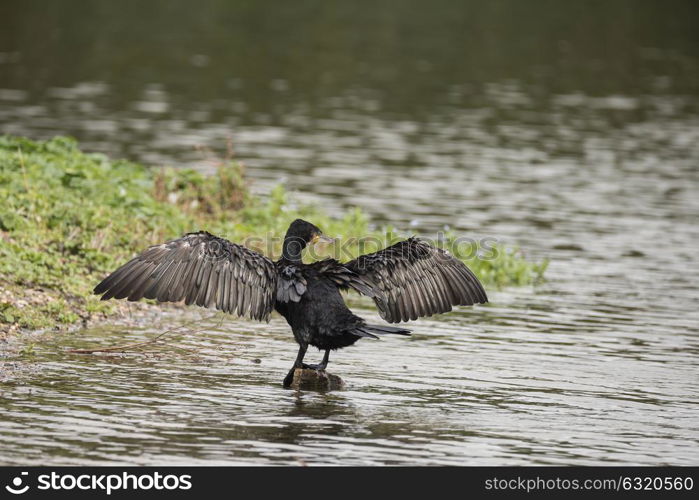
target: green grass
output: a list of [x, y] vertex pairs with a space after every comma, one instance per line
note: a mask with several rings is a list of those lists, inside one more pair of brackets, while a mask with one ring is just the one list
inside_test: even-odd
[[[243, 166], [235, 162], [221, 163], [215, 175], [205, 176], [193, 170], [148, 168], [134, 163], [82, 152], [75, 141], [61, 137], [40, 143], [19, 137], [1, 136], [0, 141], [0, 332], [10, 326], [33, 329], [69, 324], [97, 315], [111, 315], [118, 309], [114, 301], [101, 302], [89, 292], [102, 277], [148, 246], [190, 232], [204, 229], [237, 242], [244, 242], [268, 255], [278, 256], [280, 241], [290, 221], [298, 217], [312, 221], [330, 235], [342, 237], [342, 246], [334, 245], [325, 252], [344, 261], [366, 251], [373, 251], [402, 237], [394, 228], [371, 229], [368, 218], [357, 207], [340, 218], [332, 218], [314, 206], [293, 207], [281, 185], [276, 188], [265, 199], [251, 195], [246, 186]], [[548, 263], [529, 262], [520, 253], [498, 245], [482, 248], [473, 243], [457, 245], [454, 235], [445, 235], [444, 246], [462, 257], [487, 286], [527, 285], [541, 279]], [[275, 242], [265, 238], [277, 236]]]

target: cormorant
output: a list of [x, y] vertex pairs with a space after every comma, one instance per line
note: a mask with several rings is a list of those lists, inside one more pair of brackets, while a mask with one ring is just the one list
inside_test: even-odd
[[[352, 345], [362, 337], [375, 338], [383, 334], [409, 334], [410, 330], [389, 326], [367, 324], [363, 319], [353, 314], [345, 304], [340, 291], [351, 289], [373, 299], [383, 319], [393, 324], [449, 311], [454, 306], [488, 302], [486, 294], [477, 278], [460, 260], [416, 237], [412, 237], [381, 250], [344, 263], [329, 258], [309, 264], [302, 263], [301, 253], [306, 246], [319, 240], [335, 241], [323, 235], [319, 227], [298, 218], [289, 227], [283, 242], [282, 257], [275, 262], [257, 252], [204, 231], [189, 233], [178, 239], [152, 246], [108, 276], [93, 291], [105, 300], [112, 298], [134, 301], [144, 298], [198, 305], [257, 320], [268, 320], [272, 310], [278, 311], [287, 321], [300, 347], [294, 365], [284, 380], [285, 387], [291, 385], [295, 368], [326, 369], [330, 351]], [[325, 351], [322, 362], [317, 365], [305, 365], [303, 360], [309, 344]]]

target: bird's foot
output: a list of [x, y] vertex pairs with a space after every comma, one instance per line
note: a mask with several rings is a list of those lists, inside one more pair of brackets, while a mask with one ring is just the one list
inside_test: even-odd
[[283, 387], [287, 387], [285, 388], [291, 387], [292, 384], [294, 379], [294, 374], [297, 368], [295, 367], [289, 371], [287, 375], [283, 381]]
[[291, 388], [298, 390], [308, 390], [325, 391], [342, 389], [344, 384], [341, 378], [335, 375], [329, 373], [324, 370], [308, 368], [304, 366], [295, 369], [284, 379], [284, 387]]
[[283, 387], [290, 387], [293, 383], [295, 371], [298, 369], [307, 369], [317, 371], [324, 371], [327, 366], [321, 363], [312, 365], [302, 363], [301, 366], [294, 366], [288, 373], [283, 382]]
[[318, 371], [324, 371], [328, 365], [324, 364], [320, 363], [321, 364], [304, 364], [301, 366], [305, 369], [308, 369]]

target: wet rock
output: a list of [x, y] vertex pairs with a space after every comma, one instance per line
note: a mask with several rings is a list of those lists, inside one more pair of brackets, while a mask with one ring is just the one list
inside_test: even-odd
[[295, 389], [306, 390], [336, 390], [344, 388], [344, 382], [340, 377], [329, 373], [323, 370], [317, 370], [298, 368], [295, 371], [291, 387]]

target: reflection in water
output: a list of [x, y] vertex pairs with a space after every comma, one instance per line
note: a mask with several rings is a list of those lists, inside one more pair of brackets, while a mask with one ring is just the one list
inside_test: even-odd
[[0, 7], [0, 131], [39, 138], [61, 133], [77, 136], [86, 148], [150, 163], [212, 168], [195, 146], [223, 150], [229, 137], [261, 192], [279, 180], [335, 211], [358, 204], [379, 221], [432, 233], [445, 225], [471, 237], [493, 236], [518, 245], [533, 258], [551, 257], [548, 282], [533, 289], [489, 291], [492, 304], [414, 323], [413, 337], [362, 343], [333, 357], [333, 371], [349, 382], [346, 391], [300, 394], [280, 387], [295, 349], [286, 325], [277, 319], [265, 326], [231, 319], [177, 343], [195, 350], [153, 355], [66, 355], [64, 348], [142, 339], [148, 329], [97, 328], [59, 337], [36, 354], [35, 370], [0, 388], [0, 462], [16, 464], [157, 463], [532, 464], [694, 464], [698, 450], [699, 300], [696, 293], [699, 198], [699, 51], [696, 2], [678, 2], [673, 9], [643, 2], [580, 4], [514, 2], [365, 5], [313, 1], [270, 9], [261, 3], [205, 2], [206, 8], [184, 13], [157, 1], [142, 5], [97, 1], [83, 3], [80, 17], [62, 6], [6, 1]]

